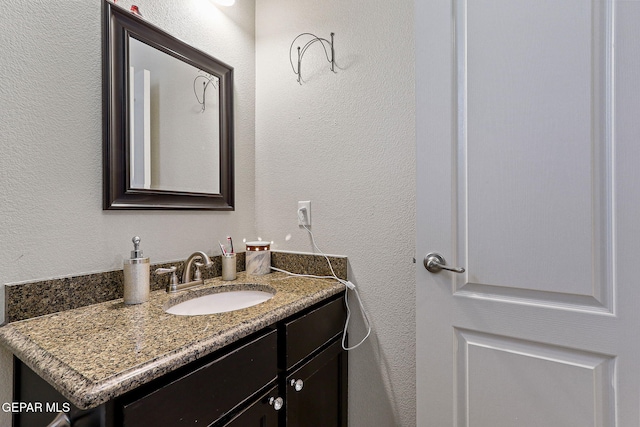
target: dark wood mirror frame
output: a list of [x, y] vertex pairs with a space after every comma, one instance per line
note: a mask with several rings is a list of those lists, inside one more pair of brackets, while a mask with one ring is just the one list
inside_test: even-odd
[[[233, 68], [190, 46], [128, 11], [104, 0], [103, 5], [103, 162], [103, 209], [188, 209], [211, 210], [234, 210], [233, 123]], [[216, 194], [140, 189], [130, 188], [129, 148], [130, 134], [128, 95], [129, 40], [132, 36], [141, 41], [219, 78], [220, 106], [220, 193]]]

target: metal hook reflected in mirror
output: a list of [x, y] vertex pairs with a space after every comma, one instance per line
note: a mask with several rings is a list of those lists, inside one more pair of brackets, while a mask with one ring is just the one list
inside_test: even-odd
[[[205, 113], [206, 107], [206, 91], [210, 84], [217, 91], [219, 84], [219, 79], [216, 77], [201, 70], [199, 70], [199, 75], [195, 77], [193, 84], [194, 93], [198, 102], [202, 106], [201, 111]], [[199, 81], [202, 81], [202, 99], [201, 101], [196, 88], [196, 83]]]

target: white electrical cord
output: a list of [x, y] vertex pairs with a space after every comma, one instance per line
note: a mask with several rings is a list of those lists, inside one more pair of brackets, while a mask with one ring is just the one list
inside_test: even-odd
[[[362, 344], [370, 335], [372, 330], [371, 325], [356, 287], [352, 282], [338, 278], [327, 255], [317, 246], [314, 236], [310, 229], [305, 224], [305, 216], [306, 208], [300, 208], [298, 211], [298, 216], [300, 219], [301, 224], [310, 235], [314, 248], [325, 258], [329, 266], [332, 276], [320, 276], [304, 274], [297, 274], [273, 267], [270, 269], [294, 276], [300, 277], [321, 278], [329, 278], [334, 279], [345, 285], [345, 303], [347, 314], [345, 325], [342, 336], [342, 348], [346, 351], [353, 350]], [[351, 313], [348, 302], [348, 290], [352, 290], [355, 294], [360, 307], [364, 322], [367, 328], [367, 332], [363, 339], [355, 345], [350, 347], [346, 347], [346, 339], [348, 327], [350, 321]]]

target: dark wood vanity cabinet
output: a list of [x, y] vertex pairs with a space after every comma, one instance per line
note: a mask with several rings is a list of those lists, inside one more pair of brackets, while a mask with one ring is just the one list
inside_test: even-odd
[[[148, 383], [91, 410], [83, 411], [72, 406], [67, 412], [71, 419], [73, 427], [132, 427], [161, 426], [264, 427], [347, 427], [347, 354], [342, 348], [341, 342], [345, 319], [344, 298], [340, 296], [329, 299], [227, 347]], [[57, 402], [63, 410], [68, 401], [20, 361], [15, 359], [14, 402]], [[37, 419], [24, 414], [14, 414], [14, 426], [34, 427], [39, 425], [46, 426], [57, 414], [43, 414]]]

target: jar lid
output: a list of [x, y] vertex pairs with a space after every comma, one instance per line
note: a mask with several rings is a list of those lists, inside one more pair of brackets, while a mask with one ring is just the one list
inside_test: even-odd
[[246, 242], [246, 246], [247, 250], [269, 250], [270, 246], [270, 242], [266, 241], [255, 241], [251, 242]]

